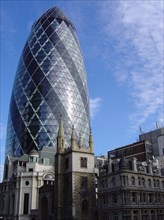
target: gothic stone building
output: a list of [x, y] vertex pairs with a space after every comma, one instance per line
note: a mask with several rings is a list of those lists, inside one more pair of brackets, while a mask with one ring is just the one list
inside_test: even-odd
[[54, 215], [55, 219], [62, 220], [86, 220], [95, 218], [95, 184], [94, 163], [93, 142], [91, 132], [89, 139], [89, 145], [87, 148], [82, 146], [81, 137], [79, 137], [79, 142], [77, 145], [75, 138], [74, 127], [72, 127], [71, 142], [71, 147], [64, 149], [65, 140], [64, 135], [64, 130], [62, 120], [61, 122], [58, 135], [57, 144], [57, 152], [55, 156], [55, 192], [54, 196], [55, 200], [55, 205], [54, 209], [55, 211]]

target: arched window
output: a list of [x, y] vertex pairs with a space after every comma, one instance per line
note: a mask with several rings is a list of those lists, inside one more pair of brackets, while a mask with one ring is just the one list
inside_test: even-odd
[[146, 179], [142, 178], [142, 186], [145, 186], [145, 180]]
[[126, 185], [126, 178], [127, 177], [123, 176], [123, 185]]
[[87, 200], [83, 200], [82, 203], [82, 212], [88, 212], [88, 201]]
[[131, 185], [135, 185], [135, 178], [133, 177], [131, 177]]
[[152, 186], [151, 179], [148, 179], [148, 186], [151, 187]]
[[162, 181], [162, 188], [164, 188], [164, 181]]
[[156, 187], [156, 180], [154, 178], [154, 187]]
[[159, 187], [160, 186], [159, 181], [158, 179], [156, 182], [156, 186]]
[[138, 184], [140, 187], [141, 183], [141, 179], [142, 178], [138, 177]]

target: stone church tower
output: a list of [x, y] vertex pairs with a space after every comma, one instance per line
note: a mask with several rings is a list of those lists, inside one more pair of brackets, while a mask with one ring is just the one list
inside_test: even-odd
[[60, 120], [60, 125], [57, 140], [57, 150], [55, 158], [55, 185], [54, 198], [55, 200], [54, 219], [63, 220], [90, 220], [94, 219], [95, 215], [95, 183], [94, 164], [93, 141], [91, 131], [89, 138], [89, 145], [87, 148], [81, 145], [81, 136], [79, 137], [79, 141], [80, 142], [76, 143], [75, 136], [74, 127], [72, 127], [71, 138], [71, 146], [65, 149], [65, 143], [63, 123], [62, 118]]

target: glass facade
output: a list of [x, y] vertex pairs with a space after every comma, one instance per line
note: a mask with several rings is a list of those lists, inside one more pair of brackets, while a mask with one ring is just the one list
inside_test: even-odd
[[45, 13], [42, 16], [33, 26], [24, 48], [19, 62], [12, 93], [10, 105], [7, 136], [6, 153], [13, 156], [19, 156], [24, 153], [28, 153], [31, 149], [35, 149], [42, 150], [43, 146], [56, 147], [56, 141], [59, 125], [60, 115], [62, 115], [65, 132], [65, 139], [66, 147], [70, 146], [71, 129], [74, 124], [76, 138], [78, 139], [79, 133], [81, 134], [83, 145], [88, 146], [90, 124], [89, 105], [88, 92], [85, 67], [75, 29], [69, 20], [65, 16], [61, 10], [55, 7], [50, 9]]

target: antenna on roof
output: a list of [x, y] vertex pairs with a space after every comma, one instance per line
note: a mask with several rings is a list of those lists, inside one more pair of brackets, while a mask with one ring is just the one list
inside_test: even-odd
[[140, 134], [144, 134], [143, 133], [141, 126], [139, 128]]
[[156, 129], [159, 129], [159, 126], [157, 121], [156, 124]]

